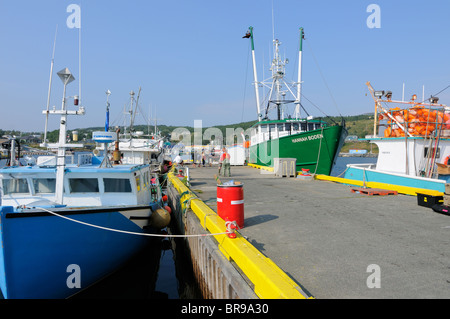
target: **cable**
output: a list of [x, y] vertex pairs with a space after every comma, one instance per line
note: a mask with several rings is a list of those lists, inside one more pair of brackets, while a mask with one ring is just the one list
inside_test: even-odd
[[309, 43], [309, 42], [305, 41], [309, 47], [314, 60], [324, 83], [327, 88], [328, 91], [338, 112], [341, 117], [342, 117], [342, 115], [333, 96], [329, 87], [321, 70], [319, 66], [316, 58]]
[[[84, 222], [67, 217], [56, 213], [47, 209], [40, 207], [31, 207], [29, 208], [39, 209], [46, 212], [58, 217], [74, 222], [88, 226], [100, 229], [116, 232], [134, 235], [137, 235], [153, 237], [202, 237], [220, 235], [232, 233], [231, 228], [227, 227], [227, 232], [210, 234], [204, 234], [182, 235], [173, 235], [157, 234], [153, 234], [133, 232], [115, 229], [110, 228], [96, 225]], [[28, 207], [22, 206], [23, 209]]]

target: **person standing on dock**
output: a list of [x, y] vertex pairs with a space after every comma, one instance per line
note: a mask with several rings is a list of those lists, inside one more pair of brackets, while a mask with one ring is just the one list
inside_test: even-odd
[[230, 155], [227, 151], [225, 147], [223, 147], [223, 151], [220, 158], [219, 162], [220, 166], [219, 171], [219, 176], [223, 171], [223, 176], [226, 177], [228, 172], [228, 176], [231, 177], [230, 166]]
[[203, 149], [201, 155], [202, 159], [201, 159], [202, 161], [202, 166], [205, 167], [206, 156], [204, 151]]

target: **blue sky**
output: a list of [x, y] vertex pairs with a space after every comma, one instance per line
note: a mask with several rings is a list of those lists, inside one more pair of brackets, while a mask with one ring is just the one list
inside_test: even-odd
[[[389, 0], [314, 0], [230, 0], [224, 1], [202, 0], [142, 1], [70, 0], [12, 1], [0, 0], [0, 128], [27, 131], [43, 131], [45, 119], [41, 112], [46, 108], [51, 55], [56, 26], [58, 26], [51, 104], [60, 109], [63, 87], [55, 72], [68, 66], [77, 80], [68, 86], [68, 96], [78, 92], [78, 30], [66, 27], [67, 6], [73, 3], [81, 5], [82, 103], [86, 109], [86, 116], [69, 118], [69, 129], [103, 125], [105, 116], [106, 89], [110, 89], [111, 121], [118, 119], [129, 100], [129, 92], [141, 88], [140, 105], [145, 113], [155, 112], [160, 124], [193, 126], [196, 119], [201, 119], [204, 126], [223, 125], [256, 119], [255, 97], [253, 88], [249, 41], [242, 38], [249, 26], [253, 26], [259, 79], [269, 74], [268, 65], [272, 48], [272, 2], [276, 38], [282, 42], [281, 51], [290, 61], [287, 71], [288, 78], [295, 79], [296, 73], [299, 27], [304, 27], [306, 36], [303, 60], [303, 94], [328, 115], [355, 115], [373, 111], [373, 103], [365, 84], [369, 80], [376, 89], [392, 90], [395, 99], [401, 99], [403, 82], [407, 99], [415, 93], [421, 98], [424, 85], [426, 98], [450, 85], [450, 42], [448, 38], [450, 2], [446, 0], [417, 1]], [[381, 10], [381, 28], [368, 29], [366, 21], [370, 14], [366, 10], [371, 3], [378, 4]], [[441, 103], [450, 104], [450, 88], [439, 95]], [[322, 116], [318, 110], [303, 100], [310, 114]], [[48, 130], [58, 129], [58, 119], [52, 118]]]

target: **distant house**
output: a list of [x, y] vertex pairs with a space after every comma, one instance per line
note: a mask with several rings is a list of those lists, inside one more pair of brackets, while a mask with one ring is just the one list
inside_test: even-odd
[[354, 135], [350, 135], [348, 136], [347, 136], [345, 140], [346, 142], [350, 141], [354, 141], [358, 140], [358, 136]]
[[27, 135], [29, 136], [24, 136], [20, 137], [20, 141], [23, 143], [30, 144], [37, 144], [41, 143], [41, 139], [40, 135]]

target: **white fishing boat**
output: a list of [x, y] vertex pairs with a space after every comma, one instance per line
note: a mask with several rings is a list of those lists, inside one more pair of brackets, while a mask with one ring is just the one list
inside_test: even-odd
[[[113, 160], [115, 163], [130, 164], [154, 164], [163, 162], [163, 156], [164, 138], [158, 134], [157, 129], [155, 124], [155, 132], [151, 135], [149, 131], [146, 136], [143, 131], [135, 131], [134, 126], [135, 117], [138, 110], [138, 105], [141, 88], [139, 88], [138, 96], [135, 100], [135, 91], [130, 91], [130, 109], [124, 113], [130, 116], [129, 126], [124, 126], [121, 133], [119, 128], [117, 129], [118, 139], [115, 143], [109, 145], [109, 149], [113, 155]], [[105, 125], [105, 131], [109, 131], [109, 96], [111, 93], [108, 89], [107, 93], [107, 113]], [[103, 144], [96, 148], [98, 152], [104, 150]]]
[[348, 164], [344, 175], [346, 179], [362, 181], [369, 183], [373, 182], [385, 184], [389, 187], [399, 187], [400, 191], [412, 195], [429, 191], [445, 192], [445, 183], [450, 182], [450, 167], [448, 162], [450, 153], [450, 107], [439, 103], [438, 97], [432, 97], [425, 101], [418, 101], [416, 94], [408, 101], [392, 100], [392, 91], [375, 91], [368, 81], [367, 85], [375, 103], [373, 135], [361, 139], [377, 145], [379, 150], [377, 164]]

